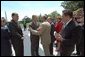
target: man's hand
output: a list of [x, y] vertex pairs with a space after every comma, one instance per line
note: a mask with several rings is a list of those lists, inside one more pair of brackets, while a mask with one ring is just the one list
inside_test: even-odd
[[62, 37], [58, 32], [55, 37], [56, 37], [56, 40], [61, 41], [64, 39]]

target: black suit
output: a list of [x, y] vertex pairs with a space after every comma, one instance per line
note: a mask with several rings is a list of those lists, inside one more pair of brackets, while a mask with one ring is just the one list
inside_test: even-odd
[[8, 30], [9, 29], [1, 29], [1, 56], [11, 56], [12, 54], [11, 45], [10, 40], [10, 36]]
[[73, 51], [74, 51], [74, 46], [76, 42], [78, 37], [79, 37], [79, 28], [77, 28], [75, 22], [72, 20], [71, 20], [66, 27], [62, 30], [61, 34], [64, 40], [61, 42], [60, 50], [61, 56], [70, 56]]
[[82, 27], [82, 33], [80, 43], [80, 55], [83, 56], [84, 56], [84, 24]]
[[80, 36], [77, 41], [76, 45], [77, 47], [76, 46], [77, 50], [79, 56], [84, 56], [84, 25], [82, 26], [77, 26], [80, 27], [80, 32], [81, 30]]
[[55, 31], [54, 24], [52, 21], [51, 26], [51, 33], [50, 31], [51, 38], [50, 49], [50, 54], [53, 55], [53, 44], [55, 40], [54, 31]]
[[23, 56], [24, 55], [23, 52], [24, 52], [23, 49], [23, 40], [21, 39], [23, 36], [22, 30], [21, 29], [18, 23], [12, 20], [9, 24], [8, 26], [11, 33], [11, 39], [15, 52], [16, 56]]

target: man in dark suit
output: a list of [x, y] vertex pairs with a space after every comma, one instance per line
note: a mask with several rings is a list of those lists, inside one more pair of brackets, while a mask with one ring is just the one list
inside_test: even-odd
[[[30, 36], [31, 44], [31, 55], [34, 56], [39, 56], [39, 52], [38, 54], [39, 50], [38, 52], [39, 48], [39, 36], [37, 35], [33, 35], [31, 32]], [[32, 29], [36, 30], [39, 26], [39, 22], [36, 20], [38, 20], [36, 15], [33, 15], [32, 18], [32, 22], [28, 25], [32, 27]]]
[[73, 14], [71, 10], [68, 9], [63, 11], [62, 20], [64, 23], [63, 28], [61, 34], [62, 35], [58, 38], [60, 38], [62, 42], [61, 41], [60, 52], [61, 56], [70, 56], [71, 54], [74, 50], [74, 46], [78, 37], [79, 37], [79, 28], [76, 28], [76, 25], [72, 18], [73, 16]]
[[50, 54], [53, 55], [53, 44], [55, 40], [54, 31], [55, 31], [54, 24], [52, 21], [51, 17], [48, 17], [47, 20], [51, 25], [51, 29], [50, 33], [51, 37], [50, 49]]
[[10, 40], [10, 35], [8, 34], [10, 34], [6, 25], [5, 19], [3, 18], [1, 18], [1, 56], [12, 56], [12, 52]]
[[23, 38], [22, 40], [23, 35], [22, 31], [18, 23], [18, 18], [19, 20], [18, 15], [17, 13], [12, 13], [12, 21], [8, 23], [10, 24], [8, 26], [11, 33], [11, 41], [13, 45], [15, 51], [15, 55], [18, 56], [23, 56], [24, 55], [23, 51], [24, 53], [23, 48]]

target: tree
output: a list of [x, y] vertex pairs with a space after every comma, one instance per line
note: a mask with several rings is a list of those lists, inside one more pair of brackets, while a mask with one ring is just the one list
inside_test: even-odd
[[[61, 16], [60, 15], [57, 11], [53, 11], [53, 12], [49, 14], [45, 14], [44, 16], [51, 17], [53, 21], [55, 21], [57, 16]], [[42, 15], [40, 14], [38, 17], [39, 22], [42, 22], [42, 18], [41, 20]]]
[[79, 8], [84, 8], [84, 1], [65, 1], [61, 3], [61, 7], [62, 6], [66, 9], [71, 9], [73, 11], [77, 10]]
[[30, 18], [27, 16], [26, 16], [21, 20], [25, 23], [27, 23], [31, 22], [31, 18]]
[[32, 21], [32, 19], [26, 16], [22, 19], [23, 20], [18, 22], [22, 24], [24, 25], [24, 26], [28, 23]]
[[41, 22], [42, 22], [42, 21], [41, 17], [42, 19], [41, 13], [38, 17], [38, 21]]
[[55, 21], [57, 16], [61, 16], [60, 15], [57, 11], [53, 11], [52, 13], [48, 14], [48, 17], [51, 17], [53, 21]]

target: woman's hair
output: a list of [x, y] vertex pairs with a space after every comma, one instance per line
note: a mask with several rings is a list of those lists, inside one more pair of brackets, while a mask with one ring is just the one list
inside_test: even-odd
[[76, 10], [77, 14], [77, 16], [84, 16], [84, 12], [83, 8], [78, 8], [80, 9]]
[[56, 17], [58, 20], [62, 20], [62, 16], [58, 16]]

